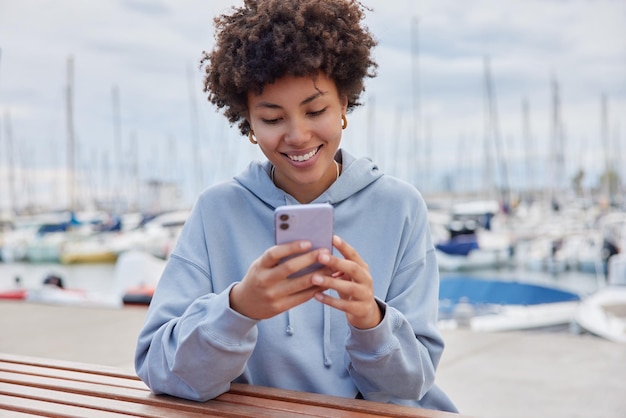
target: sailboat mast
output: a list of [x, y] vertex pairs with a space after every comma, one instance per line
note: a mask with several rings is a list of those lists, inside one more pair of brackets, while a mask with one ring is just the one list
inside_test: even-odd
[[525, 168], [527, 181], [526, 188], [528, 195], [532, 195], [534, 188], [534, 176], [532, 164], [533, 148], [532, 137], [530, 125], [530, 112], [528, 99], [525, 97], [522, 101], [522, 111], [523, 127], [522, 125], [524, 148]]
[[76, 207], [76, 200], [74, 172], [75, 166], [75, 155], [74, 151], [75, 145], [75, 136], [73, 114], [73, 93], [74, 71], [74, 63], [73, 56], [70, 55], [67, 60], [67, 75], [66, 98], [66, 118], [67, 140], [67, 176], [68, 198], [69, 211], [75, 211]]
[[612, 153], [609, 135], [609, 129], [608, 100], [606, 94], [601, 94], [601, 135], [604, 152], [604, 192], [609, 202], [612, 202], [615, 194], [614, 186], [616, 182], [614, 177], [616, 174], [614, 171], [611, 157]]
[[199, 192], [202, 188], [202, 184], [203, 174], [200, 148], [199, 127], [199, 118], [193, 79], [193, 73], [191, 67], [188, 67], [188, 87], [190, 110], [190, 122], [192, 141], [192, 153], [194, 172], [194, 183], [195, 187], [194, 194]]
[[563, 185], [564, 173], [564, 166], [563, 133], [563, 128], [560, 113], [560, 99], [559, 86], [556, 77], [552, 77], [552, 154], [551, 152], [552, 159], [551, 163], [552, 171], [551, 176], [553, 184], [551, 197], [553, 209], [559, 209], [559, 200], [558, 196]]
[[6, 137], [6, 148], [7, 154], [8, 176], [9, 198], [9, 208], [13, 213], [17, 213], [17, 196], [15, 182], [15, 168], [13, 144], [12, 124], [10, 110], [6, 109], [4, 116], [4, 121]]
[[112, 100], [113, 121], [114, 137], [114, 149], [112, 155], [113, 162], [112, 163], [113, 171], [115, 174], [112, 185], [115, 190], [112, 203], [113, 207], [112, 210], [115, 212], [121, 211], [122, 201], [122, 190], [125, 190], [122, 186], [122, 178], [123, 174], [121, 160], [122, 162], [122, 141], [121, 118], [120, 94], [118, 86], [114, 85], [111, 90]]
[[499, 188], [501, 201], [505, 205], [509, 206], [509, 194], [508, 175], [506, 162], [502, 150], [502, 138], [501, 138], [497, 108], [496, 97], [493, 85], [490, 68], [489, 57], [485, 56], [484, 60], [485, 82], [485, 86], [487, 118], [487, 123], [486, 132], [487, 138], [492, 137], [495, 150], [495, 157], [499, 167], [501, 184]]
[[374, 160], [380, 160], [380, 156], [376, 156], [376, 150], [375, 129], [376, 105], [375, 96], [371, 95], [368, 98], [367, 111], [366, 134], [366, 154], [370, 156]]
[[409, 179], [415, 186], [420, 178], [420, 169], [419, 148], [421, 124], [420, 82], [419, 61], [419, 18], [413, 17], [411, 21], [411, 66], [412, 70], [411, 74], [412, 94], [413, 121], [412, 128], [412, 136], [409, 149]]

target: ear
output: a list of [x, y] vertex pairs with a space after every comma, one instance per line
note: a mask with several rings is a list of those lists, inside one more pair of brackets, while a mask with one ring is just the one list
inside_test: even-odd
[[344, 95], [340, 97], [340, 99], [342, 114], [344, 114], [345, 115], [347, 111], [348, 100], [347, 95]]

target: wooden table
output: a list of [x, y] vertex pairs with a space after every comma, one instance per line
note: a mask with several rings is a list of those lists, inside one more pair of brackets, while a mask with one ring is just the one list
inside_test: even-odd
[[460, 416], [454, 414], [353, 399], [240, 384], [233, 384], [230, 391], [211, 401], [200, 403], [163, 395], [153, 395], [146, 386], [134, 373], [106, 366], [97, 366], [64, 361], [0, 354], [0, 417], [21, 417], [36, 416], [59, 417], [120, 417], [124, 416], [155, 417], [199, 417], [203, 416], [256, 417], [312, 416], [319, 417], [370, 417], [374, 416], [447, 418]]

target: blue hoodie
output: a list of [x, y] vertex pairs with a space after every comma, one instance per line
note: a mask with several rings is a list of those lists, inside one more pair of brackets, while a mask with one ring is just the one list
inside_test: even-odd
[[417, 190], [409, 184], [382, 173], [368, 158], [357, 159], [341, 149], [335, 158], [343, 164], [342, 175], [314, 202], [328, 202], [334, 206], [334, 232], [355, 248], [368, 265], [374, 281], [375, 296], [384, 313], [383, 321], [373, 329], [362, 330], [349, 326], [344, 313], [312, 300], [269, 319], [259, 321], [244, 316], [229, 308], [229, 293], [233, 285], [242, 280], [252, 262], [274, 243], [273, 210], [281, 205], [298, 203], [294, 198], [275, 186], [269, 176], [270, 162], [253, 162], [233, 180], [210, 187], [200, 195], [184, 226], [177, 244], [168, 261], [149, 308], [145, 324], [139, 336], [135, 359], [137, 373], [152, 391], [199, 401], [211, 399], [229, 390], [230, 382], [237, 382], [355, 398], [359, 393], [366, 399], [452, 411], [456, 408], [434, 383], [436, 370], [444, 345], [436, 326], [439, 279], [434, 249], [428, 227], [426, 205]]

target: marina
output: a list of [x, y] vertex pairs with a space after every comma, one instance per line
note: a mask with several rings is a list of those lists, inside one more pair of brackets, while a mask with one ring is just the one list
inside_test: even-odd
[[[441, 320], [455, 320], [452, 316], [463, 308], [470, 308], [476, 322], [515, 311], [518, 319], [521, 309], [529, 319], [526, 323], [497, 325], [498, 329], [523, 329], [566, 324], [574, 321], [577, 303], [610, 284], [609, 259], [618, 256], [626, 238], [626, 212], [614, 207], [591, 206], [585, 207], [570, 203], [567, 208], [557, 211], [538, 204], [526, 207], [520, 205], [506, 211], [494, 200], [459, 201], [445, 204], [428, 198], [431, 235], [436, 249], [441, 279], [440, 316]], [[77, 291], [84, 292], [81, 303], [122, 306], [126, 292], [131, 303], [147, 304], [188, 214], [189, 210], [172, 210], [149, 216], [136, 213], [118, 215], [100, 212], [65, 212], [15, 218], [0, 235], [0, 298], [11, 298], [60, 303], [65, 300], [77, 303]], [[566, 304], [548, 304], [547, 292], [572, 294]], [[545, 317], [555, 314], [555, 322], [530, 320], [530, 306], [542, 312], [533, 316]], [[49, 276], [59, 277], [59, 285], [53, 292], [41, 283]], [[528, 291], [526, 299], [511, 300], [509, 295]], [[623, 285], [626, 279], [618, 277], [613, 284]], [[456, 326], [449, 321], [440, 323], [443, 327]]]
[[[615, 388], [621, 387], [626, 368], [624, 281], [626, 277], [626, 261], [619, 251], [606, 258], [607, 241], [616, 242], [616, 248], [624, 248], [624, 215], [618, 208], [595, 207], [557, 212], [548, 211], [537, 217], [502, 212], [499, 208], [486, 212], [484, 201], [470, 210], [431, 202], [431, 234], [438, 251], [448, 250], [453, 260], [440, 261], [440, 328], [447, 345], [438, 372], [438, 384], [450, 395], [464, 415], [482, 417], [564, 417], [581, 416], [620, 417], [626, 405], [624, 399]], [[13, 256], [0, 262], [0, 294], [22, 288], [25, 295], [40, 295], [22, 300], [0, 300], [0, 325], [3, 330], [0, 352], [121, 367], [132, 372], [135, 343], [145, 315], [150, 293], [131, 293], [155, 287], [187, 212], [173, 211], [154, 218], [160, 221], [109, 232], [102, 232], [84, 224], [67, 233], [82, 237], [77, 242], [92, 240], [103, 243], [102, 234], [111, 234], [110, 242], [126, 242], [132, 245], [116, 247], [114, 260], [85, 259], [69, 263], [60, 258], [49, 260], [29, 260], [24, 249], [1, 252]], [[43, 280], [52, 277], [62, 278], [64, 290], [54, 288], [51, 292], [64, 297], [53, 298], [42, 293]], [[498, 259], [481, 256], [480, 264], [465, 257], [478, 249], [502, 253]], [[454, 254], [449, 249], [459, 242], [461, 250]], [[5, 231], [3, 242], [16, 243]], [[75, 290], [90, 296], [77, 300]], [[134, 298], [134, 303], [126, 303], [125, 296]], [[451, 237], [463, 237], [453, 243]]]

